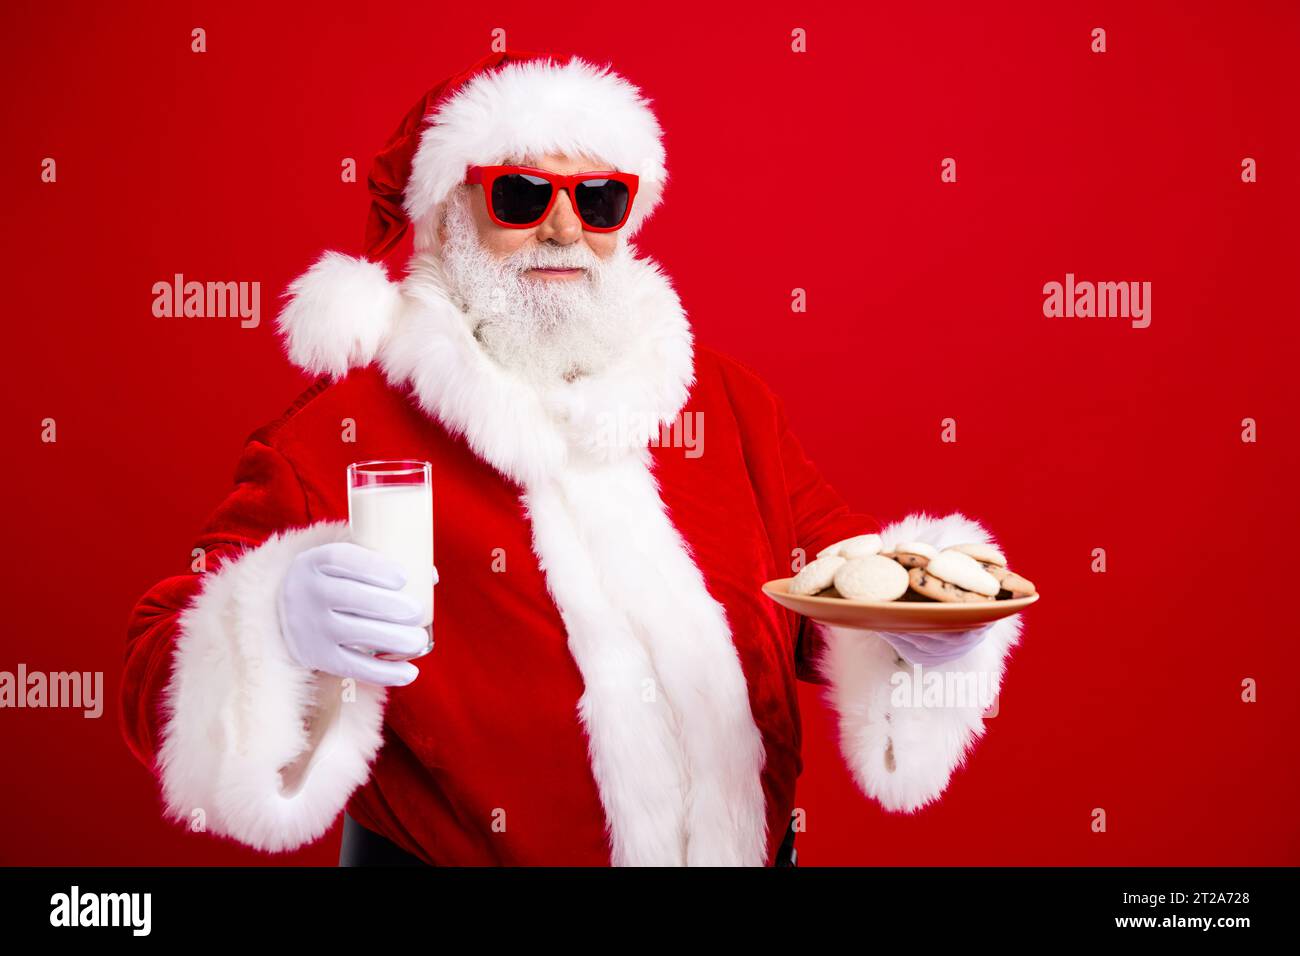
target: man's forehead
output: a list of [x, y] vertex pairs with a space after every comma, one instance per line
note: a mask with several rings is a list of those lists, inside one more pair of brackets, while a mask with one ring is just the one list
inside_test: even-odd
[[573, 155], [565, 154], [554, 154], [549, 162], [545, 157], [532, 153], [511, 153], [501, 160], [497, 165], [512, 165], [529, 166], [537, 168], [546, 168], [556, 164], [555, 159], [561, 159], [568, 164], [578, 164], [582, 169], [599, 170], [615, 170], [615, 166], [599, 158], [584, 154]]

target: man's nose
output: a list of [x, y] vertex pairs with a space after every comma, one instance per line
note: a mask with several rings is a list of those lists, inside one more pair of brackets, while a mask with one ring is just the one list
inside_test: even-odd
[[583, 225], [573, 206], [567, 189], [562, 189], [556, 198], [550, 213], [537, 228], [536, 238], [540, 241], [553, 240], [558, 243], [567, 245], [577, 241], [582, 237]]

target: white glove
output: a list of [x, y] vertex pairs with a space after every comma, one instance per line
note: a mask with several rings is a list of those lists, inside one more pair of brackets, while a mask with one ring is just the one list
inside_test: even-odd
[[[301, 666], [378, 685], [405, 686], [419, 675], [418, 667], [407, 661], [385, 661], [369, 655], [365, 650], [396, 655], [416, 655], [428, 645], [428, 631], [421, 625], [422, 609], [416, 601], [401, 592], [407, 577], [402, 567], [382, 554], [350, 542], [335, 542], [306, 550], [295, 557], [280, 587], [279, 600], [281, 631], [290, 656]], [[439, 578], [435, 566], [434, 583]]]
[[992, 627], [991, 623], [973, 629], [958, 631], [947, 631], [902, 633], [879, 631], [873, 631], [893, 647], [897, 654], [909, 663], [931, 666], [947, 663], [964, 656], [985, 639]]

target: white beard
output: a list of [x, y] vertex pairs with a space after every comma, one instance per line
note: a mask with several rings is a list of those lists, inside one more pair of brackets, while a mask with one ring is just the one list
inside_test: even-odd
[[[499, 364], [537, 383], [549, 385], [597, 373], [608, 367], [633, 337], [629, 307], [633, 257], [622, 237], [608, 259], [599, 258], [586, 244], [526, 246], [505, 257], [495, 257], [481, 245], [468, 207], [469, 193], [458, 189], [447, 203], [447, 237], [440, 256], [448, 292], [468, 316], [476, 339]], [[579, 267], [589, 270], [583, 278], [565, 281], [532, 280], [524, 272], [531, 267]]]

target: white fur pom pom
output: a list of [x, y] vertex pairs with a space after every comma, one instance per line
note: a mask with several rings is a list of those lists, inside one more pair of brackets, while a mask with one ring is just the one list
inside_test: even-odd
[[337, 378], [344, 376], [350, 368], [368, 366], [374, 359], [401, 305], [400, 286], [390, 281], [383, 264], [327, 251], [308, 271], [293, 281], [285, 294], [290, 299], [277, 318], [277, 327], [284, 339], [290, 362], [312, 374], [328, 373]]

